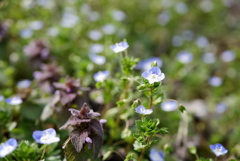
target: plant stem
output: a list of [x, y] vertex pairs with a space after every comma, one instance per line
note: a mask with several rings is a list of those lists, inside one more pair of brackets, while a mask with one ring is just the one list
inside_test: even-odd
[[152, 94], [153, 92], [152, 93], [152, 88], [150, 88], [150, 95], [149, 102], [148, 109], [151, 109], [153, 100]]
[[43, 152], [41, 156], [40, 160], [42, 160], [45, 154], [47, 145], [45, 145], [47, 144], [43, 145]]
[[148, 146], [148, 142], [149, 138], [148, 137], [146, 138], [147, 146], [144, 147], [141, 152], [141, 154], [138, 160], [138, 161], [142, 161], [144, 154], [146, 150], [146, 147]]
[[7, 161], [10, 161], [5, 157], [3, 158]]

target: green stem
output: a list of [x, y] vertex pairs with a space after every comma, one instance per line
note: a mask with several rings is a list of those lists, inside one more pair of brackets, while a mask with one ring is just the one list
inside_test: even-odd
[[43, 152], [40, 159], [41, 161], [43, 159], [45, 154], [47, 145], [45, 145], [47, 144], [43, 145]]
[[139, 158], [138, 161], [142, 161], [144, 154], [146, 150], [146, 147], [148, 146], [148, 143], [149, 138], [147, 136], [146, 140], [147, 144], [147, 146], [146, 145], [142, 150]]
[[215, 160], [216, 161], [217, 161], [217, 157], [218, 158], [216, 155]]
[[153, 100], [152, 94], [153, 92], [152, 93], [152, 88], [150, 88], [150, 95], [149, 102], [148, 109], [151, 109]]
[[10, 161], [5, 157], [3, 158], [7, 161]]

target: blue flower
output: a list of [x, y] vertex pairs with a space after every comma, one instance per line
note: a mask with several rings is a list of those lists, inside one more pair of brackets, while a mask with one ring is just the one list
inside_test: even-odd
[[233, 61], [236, 57], [236, 56], [235, 52], [234, 52], [230, 50], [227, 50], [221, 53], [221, 58], [223, 62], [229, 62]]
[[115, 52], [113, 53], [118, 53], [123, 51], [127, 49], [129, 46], [127, 42], [123, 41], [119, 43], [114, 44], [116, 45], [111, 45], [110, 48]]
[[218, 87], [222, 85], [222, 78], [221, 78], [217, 76], [214, 76], [209, 79], [209, 83], [211, 86]]
[[191, 62], [193, 58], [192, 54], [188, 52], [183, 51], [179, 53], [178, 53], [177, 57], [178, 61], [184, 64], [187, 64]]
[[155, 82], [159, 82], [163, 80], [165, 77], [164, 73], [162, 73], [159, 67], [153, 67], [148, 71], [143, 72], [141, 76], [148, 80], [149, 83], [152, 84]]
[[109, 75], [109, 71], [105, 70], [107, 71], [102, 71], [98, 72], [93, 75], [95, 81], [98, 82], [103, 82]]
[[4, 96], [0, 95], [0, 102], [4, 100]]
[[173, 100], [169, 100], [171, 101], [165, 101], [161, 103], [161, 108], [163, 111], [167, 111], [168, 112], [176, 110], [178, 107], [179, 106], [177, 102]]
[[218, 156], [226, 154], [228, 151], [229, 150], [226, 150], [224, 146], [218, 143], [217, 144], [211, 145], [209, 146], [212, 152], [214, 152], [216, 156]]
[[164, 155], [162, 151], [158, 151], [155, 149], [151, 149], [150, 152], [150, 160], [153, 161], [164, 161]]
[[1, 144], [0, 145], [0, 158], [2, 158], [11, 153], [16, 149], [17, 145], [17, 140], [14, 138], [12, 138], [10, 139], [5, 142]]
[[17, 88], [26, 88], [30, 87], [31, 83], [31, 81], [27, 79], [26, 80], [20, 81], [17, 83]]
[[214, 54], [212, 53], [205, 53], [202, 58], [205, 63], [210, 64], [215, 62], [215, 58], [216, 59]]
[[224, 113], [227, 109], [227, 105], [224, 103], [221, 103], [217, 104], [216, 108], [216, 112], [219, 114], [220, 114]]
[[102, 65], [106, 62], [106, 58], [103, 56], [98, 55], [94, 54], [90, 54], [90, 58], [92, 62], [98, 65]]
[[49, 144], [60, 141], [60, 138], [58, 137], [56, 137], [56, 131], [54, 129], [50, 128], [42, 131], [34, 131], [32, 135], [36, 142], [42, 144]]
[[135, 108], [135, 110], [136, 112], [140, 114], [147, 115], [151, 114], [153, 111], [152, 109], [147, 109], [142, 105], [138, 106]]
[[151, 57], [151, 58], [141, 61], [139, 61], [138, 66], [137, 64], [136, 69], [140, 69], [144, 71], [149, 70], [151, 68], [151, 64], [155, 61], [157, 62], [158, 67], [162, 67], [162, 63], [163, 64], [161, 59], [157, 57]]
[[11, 105], [18, 105], [22, 103], [22, 99], [19, 97], [15, 97], [17, 96], [14, 97], [5, 99], [6, 103], [10, 104]]

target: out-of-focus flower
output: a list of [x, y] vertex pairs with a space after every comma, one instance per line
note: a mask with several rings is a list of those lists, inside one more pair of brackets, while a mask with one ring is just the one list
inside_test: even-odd
[[123, 11], [119, 10], [114, 10], [112, 13], [112, 17], [117, 21], [123, 21], [126, 17], [126, 15]]
[[6, 103], [10, 104], [11, 105], [18, 105], [22, 103], [23, 102], [21, 98], [16, 96], [15, 97], [7, 98], [5, 99]]
[[217, 105], [215, 109], [218, 114], [220, 114], [224, 113], [227, 109], [227, 105], [224, 103], [221, 103], [217, 104]]
[[184, 42], [184, 41], [183, 37], [182, 37], [178, 35], [177, 35], [173, 37], [172, 40], [172, 45], [176, 47], [182, 46]]
[[92, 139], [88, 137], [87, 136], [85, 140], [88, 145], [88, 149], [91, 149]]
[[183, 34], [181, 34], [184, 39], [184, 40], [189, 41], [191, 41], [193, 38], [194, 37], [194, 33], [190, 30], [186, 30], [181, 33]]
[[153, 111], [152, 109], [147, 109], [142, 105], [138, 106], [135, 108], [135, 110], [136, 112], [140, 114], [147, 115], [151, 114]]
[[38, 30], [42, 29], [44, 25], [42, 21], [33, 21], [29, 23], [29, 28], [33, 30]]
[[55, 5], [55, 4], [54, 0], [36, 0], [36, 2], [38, 5], [43, 7], [47, 9], [52, 9]]
[[25, 39], [32, 37], [33, 33], [32, 29], [28, 28], [26, 28], [20, 31], [20, 36]]
[[0, 95], [0, 102], [4, 100], [4, 96]]
[[72, 8], [66, 8], [62, 16], [61, 25], [63, 27], [68, 28], [72, 28], [79, 22], [80, 18], [79, 19], [78, 15], [75, 14]]
[[199, 48], [206, 48], [209, 44], [209, 42], [207, 38], [203, 36], [202, 37], [198, 37], [196, 40], [196, 43]]
[[212, 11], [214, 6], [212, 2], [213, 1], [208, 0], [204, 0], [200, 2], [200, 6], [199, 6], [202, 11], [205, 12], [211, 12]]
[[98, 72], [93, 75], [95, 81], [98, 82], [103, 82], [109, 75], [109, 71], [105, 70], [107, 71], [102, 71]]
[[151, 149], [150, 151], [150, 155], [149, 156], [151, 161], [164, 161], [164, 155], [162, 151], [159, 151], [155, 149]]
[[116, 26], [112, 24], [107, 24], [103, 26], [102, 29], [103, 33], [107, 35], [111, 35], [115, 33], [116, 31]]
[[0, 43], [1, 41], [7, 34], [8, 27], [3, 23], [0, 23]]
[[18, 146], [17, 141], [15, 138], [12, 138], [10, 139], [5, 142], [0, 144], [0, 158], [3, 158], [7, 155], [13, 152], [16, 148]]
[[162, 81], [165, 77], [164, 73], [162, 73], [159, 67], [153, 67], [148, 71], [143, 72], [141, 76], [148, 80], [149, 83], [152, 84], [156, 82], [158, 82]]
[[26, 56], [27, 56], [31, 59], [39, 59], [44, 60], [48, 58], [49, 54], [49, 52], [50, 52], [48, 47], [47, 47], [46, 43], [41, 40], [38, 40], [31, 42], [29, 45], [25, 46], [24, 50], [23, 50]]
[[221, 78], [217, 76], [213, 76], [209, 79], [209, 83], [211, 86], [218, 87], [222, 85], [222, 78]]
[[32, 136], [35, 140], [37, 143], [44, 144], [50, 144], [55, 142], [59, 142], [60, 140], [60, 138], [58, 137], [56, 137], [56, 131], [52, 128], [47, 129], [42, 131], [38, 131], [38, 130], [33, 132]]
[[93, 44], [91, 45], [90, 45], [89, 49], [90, 53], [98, 54], [99, 53], [103, 52], [104, 48], [102, 44]]
[[188, 5], [187, 7], [186, 3], [182, 2], [178, 2], [175, 7], [176, 12], [182, 15], [186, 14], [188, 11]]
[[124, 41], [120, 42], [115, 44], [116, 45], [111, 45], [110, 48], [115, 52], [113, 53], [117, 53], [121, 52], [125, 50], [129, 47], [128, 43]]
[[88, 36], [91, 40], [95, 40], [96, 41], [101, 39], [103, 35], [99, 30], [91, 30], [90, 32], [89, 30]]
[[102, 124], [106, 123], [108, 121], [104, 119], [101, 119], [98, 121]]
[[96, 11], [91, 11], [93, 12], [89, 12], [87, 15], [89, 20], [92, 21], [96, 21], [100, 18], [100, 14]]
[[167, 24], [171, 19], [171, 14], [170, 13], [165, 11], [166, 12], [162, 12], [162, 13], [158, 15], [158, 23], [163, 26]]
[[218, 156], [226, 154], [228, 151], [229, 150], [225, 149], [226, 148], [222, 145], [218, 143], [217, 144], [211, 145], [209, 146], [212, 152], [214, 152], [214, 153], [218, 158]]
[[141, 61], [139, 61], [138, 66], [137, 64], [136, 69], [140, 69], [144, 71], [150, 70], [151, 66], [151, 64], [155, 61], [156, 62], [158, 67], [162, 67], [162, 63], [163, 64], [161, 59], [157, 57], [151, 57], [151, 58]]
[[98, 55], [94, 54], [90, 54], [89, 56], [92, 62], [96, 63], [94, 64], [102, 65], [106, 62], [106, 58], [103, 56]]
[[58, 35], [59, 31], [59, 29], [55, 27], [52, 27], [48, 29], [47, 32], [48, 35], [54, 37]]
[[209, 64], [214, 63], [216, 59], [215, 54], [211, 53], [205, 53], [202, 58], [205, 63]]
[[230, 62], [234, 60], [236, 56], [236, 55], [233, 51], [229, 50], [227, 50], [221, 53], [221, 60], [224, 62]]
[[179, 53], [178, 53], [177, 57], [178, 61], [184, 64], [187, 64], [191, 62], [193, 58], [192, 54], [188, 52], [183, 51]]
[[173, 100], [169, 100], [171, 101], [165, 101], [161, 103], [161, 108], [163, 111], [167, 111], [168, 112], [176, 110], [178, 107], [179, 106], [177, 102]]
[[17, 83], [17, 88], [26, 88], [30, 87], [31, 83], [31, 81], [27, 79], [26, 80], [20, 81]]

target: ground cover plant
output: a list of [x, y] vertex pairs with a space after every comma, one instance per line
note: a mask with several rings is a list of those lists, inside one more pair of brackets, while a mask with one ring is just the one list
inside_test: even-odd
[[71, 0], [66, 1], [52, 0], [23, 0], [15, 1], [1, 0], [0, 5], [0, 160], [7, 161], [60, 161], [64, 160], [71, 161], [175, 161], [233, 161], [240, 160], [240, 149], [239, 107], [240, 67], [239, 63], [240, 5], [239, 0], [221, 0], [217, 1], [205, 0], [150, 0], [113, 1]]

